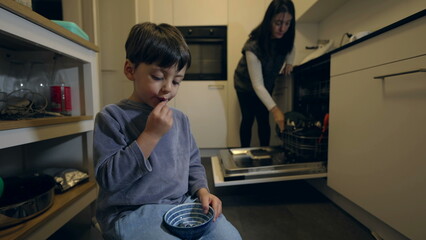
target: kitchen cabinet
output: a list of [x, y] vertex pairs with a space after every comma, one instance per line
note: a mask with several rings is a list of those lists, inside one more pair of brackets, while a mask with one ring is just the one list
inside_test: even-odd
[[[270, 0], [265, 0], [261, 1], [257, 0], [233, 0], [228, 2], [228, 9], [229, 13], [228, 24], [228, 47], [227, 45], [228, 53], [228, 84], [229, 88], [228, 93], [228, 118], [227, 122], [228, 132], [228, 147], [240, 147], [239, 131], [241, 119], [240, 109], [236, 93], [234, 87], [234, 72], [239, 60], [242, 56], [241, 52], [242, 48], [250, 33], [261, 21], [270, 2]], [[253, 136], [258, 142], [256, 131], [253, 131]], [[251, 6], [246, 8], [242, 11], [243, 6]]]
[[424, 109], [426, 105], [426, 37], [426, 18], [424, 13], [417, 19], [331, 55], [330, 115], [328, 173], [327, 183], [331, 188], [410, 239], [426, 239], [426, 231], [424, 227], [426, 194], [426, 176], [424, 170], [426, 166], [426, 150], [424, 146], [426, 139], [426, 113]]
[[228, 0], [203, 0], [199, 1], [189, 0], [159, 0], [157, 1], [152, 1], [152, 21], [156, 23], [168, 23], [177, 26], [190, 26], [223, 25], [228, 25]]
[[[192, 132], [200, 148], [218, 148], [227, 147], [227, 123], [226, 119], [227, 113], [227, 81], [202, 81], [192, 80], [190, 81], [183, 81], [175, 98], [170, 104], [187, 114], [190, 120]], [[227, 25], [228, 21], [227, 0], [222, 0], [218, 1], [214, 0], [193, 1], [187, 0], [160, 0], [152, 3], [152, 21], [158, 23], [168, 23], [177, 26], [195, 26], [218, 25]]]
[[227, 90], [226, 81], [183, 81], [175, 98], [175, 107], [188, 115], [191, 125], [191, 129], [198, 146], [201, 148], [222, 148], [226, 147], [226, 139], [227, 133], [226, 122]]
[[[93, 117], [99, 108], [98, 94], [98, 47], [92, 43], [76, 35], [32, 11], [31, 9], [9, 0], [0, 0], [0, 61], [3, 66], [7, 65], [10, 59], [29, 62], [34, 61], [42, 61], [48, 65], [54, 57], [61, 60], [63, 72], [72, 88], [73, 109], [72, 116], [52, 117], [18, 120], [0, 120], [0, 176], [5, 177], [41, 171], [49, 167], [75, 168], [88, 173], [90, 177], [89, 181], [78, 186], [62, 194], [56, 194], [52, 205], [47, 211], [24, 223], [0, 230], [0, 239], [46, 239], [84, 209], [91, 208], [97, 196], [97, 188], [94, 178], [92, 152], [92, 143]], [[2, 66], [0, 75], [0, 83], [2, 87], [7, 83], [6, 72], [8, 68]]]
[[330, 15], [337, 9], [349, 1], [347, 0], [333, 0], [329, 1], [321, 0], [316, 0], [304, 1], [294, 0], [296, 11], [296, 22], [301, 23], [316, 23], [320, 22], [324, 19]]
[[173, 24], [177, 26], [187, 26], [210, 25], [228, 25], [228, 0], [203, 0], [199, 1], [187, 0], [173, 0]]
[[[150, 3], [151, 12], [150, 16], [151, 21], [158, 24], [163, 23], [167, 23], [173, 25], [173, 11], [174, 1], [172, 0], [157, 0], [155, 1], [151, 1]], [[147, 4], [142, 4], [145, 6], [141, 6], [138, 8], [142, 9], [147, 7]]]

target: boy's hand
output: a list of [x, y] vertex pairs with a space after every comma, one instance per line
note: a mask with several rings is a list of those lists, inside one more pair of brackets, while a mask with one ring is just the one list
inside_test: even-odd
[[146, 158], [148, 158], [155, 147], [163, 135], [169, 131], [173, 124], [173, 113], [171, 109], [166, 105], [168, 101], [163, 101], [158, 104], [153, 110], [148, 117], [146, 126], [144, 130], [136, 140], [141, 150]]
[[220, 199], [216, 196], [210, 193], [207, 189], [203, 188], [201, 188], [197, 193], [199, 199], [203, 207], [204, 213], [207, 213], [209, 208], [209, 204], [214, 209], [215, 213], [215, 215], [213, 221], [216, 221], [217, 217], [219, 217], [222, 212], [222, 203]]
[[149, 135], [154, 136], [161, 138], [165, 133], [169, 131], [173, 124], [173, 113], [171, 109], [167, 106], [167, 101], [162, 101], [155, 107], [148, 117], [147, 123], [144, 132], [148, 133]]

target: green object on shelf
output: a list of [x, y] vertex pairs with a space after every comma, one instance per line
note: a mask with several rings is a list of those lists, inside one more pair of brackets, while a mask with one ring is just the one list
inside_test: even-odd
[[89, 40], [89, 36], [76, 24], [73, 22], [66, 21], [52, 20], [52, 21], [61, 26], [72, 32], [77, 35], [87, 40]]
[[2, 178], [0, 176], [0, 198], [2, 196], [4, 188], [4, 182]]

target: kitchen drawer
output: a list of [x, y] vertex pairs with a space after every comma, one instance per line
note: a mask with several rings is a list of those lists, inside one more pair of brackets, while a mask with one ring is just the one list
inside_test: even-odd
[[407, 24], [383, 33], [379, 35], [336, 53], [332, 55], [331, 76], [334, 76], [354, 71], [376, 66], [426, 54], [426, 17], [422, 17]]
[[426, 165], [426, 110], [426, 72], [417, 72], [380, 78], [374, 77], [401, 72], [426, 68], [426, 55], [418, 57], [395, 62], [376, 67], [337, 76], [331, 78], [330, 104], [330, 118], [328, 164], [328, 185], [339, 193], [375, 216], [387, 224], [411, 239], [426, 239], [426, 230], [423, 223], [426, 218], [426, 177], [425, 173]]
[[173, 0], [172, 7], [173, 5], [173, 24], [177, 26], [191, 26], [214, 25], [228, 25], [228, 0], [206, 0], [202, 1], [184, 0]]

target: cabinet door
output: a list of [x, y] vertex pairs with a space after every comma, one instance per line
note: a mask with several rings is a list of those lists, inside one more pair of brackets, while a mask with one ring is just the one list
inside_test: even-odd
[[[241, 120], [240, 108], [235, 89], [233, 88], [234, 80], [234, 71], [242, 55], [241, 50], [251, 31], [260, 23], [268, 5], [271, 0], [258, 1], [260, 0], [230, 0], [228, 4], [229, 17], [228, 20], [228, 77], [228, 85], [230, 88], [228, 92], [228, 147], [240, 147], [239, 131]], [[255, 131], [252, 136], [257, 140], [257, 134]], [[242, 6], [250, 6], [243, 9], [242, 11]]]
[[191, 129], [199, 148], [222, 148], [226, 147], [226, 137], [227, 133], [226, 116], [227, 103], [226, 92], [226, 81], [183, 81], [175, 100], [175, 107], [187, 114], [191, 123]]
[[173, 13], [174, 25], [179, 26], [186, 26], [209, 25], [227, 25], [228, 21], [228, 0], [200, 0], [196, 1], [190, 0], [173, 0]]
[[[152, 9], [151, 13], [152, 15], [151, 19], [153, 22], [158, 24], [163, 23], [167, 23], [173, 25], [174, 25], [173, 20], [173, 5], [174, 0], [156, 0], [154, 1], [150, 1], [150, 4], [152, 4]], [[141, 5], [141, 8], [146, 7], [146, 3], [145, 5]]]
[[426, 72], [418, 72], [391, 76], [380, 79], [374, 78], [378, 76], [425, 68], [426, 64], [426, 55], [422, 56], [337, 76], [331, 78], [330, 103], [330, 117], [328, 165], [328, 185], [335, 190], [406, 236], [411, 239], [426, 239], [426, 230], [423, 223], [426, 218], [426, 171], [426, 110]]

